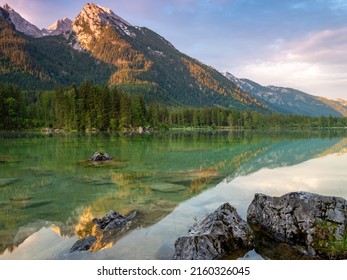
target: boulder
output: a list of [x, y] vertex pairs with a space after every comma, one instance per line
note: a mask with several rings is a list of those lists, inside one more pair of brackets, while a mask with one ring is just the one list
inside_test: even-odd
[[178, 238], [175, 242], [175, 252], [174, 259], [181, 260], [181, 259], [198, 260], [220, 259], [236, 250], [253, 248], [254, 243], [252, 230], [250, 228], [240, 217], [235, 209], [229, 203], [225, 203], [216, 210], [206, 216], [190, 228], [187, 235]]
[[303, 254], [320, 257], [326, 259], [336, 259], [347, 258], [347, 203], [345, 199], [331, 196], [324, 196], [317, 194], [305, 192], [292, 192], [279, 197], [273, 197], [262, 194], [256, 194], [247, 212], [247, 222], [255, 229], [259, 229], [270, 236], [277, 241], [286, 243], [291, 245]]
[[71, 253], [75, 251], [86, 251], [90, 249], [96, 241], [98, 239], [94, 236], [89, 236], [85, 238], [83, 238], [79, 240], [73, 245], [69, 251]]
[[111, 158], [113, 157], [107, 154], [108, 153], [103, 153], [95, 152], [91, 159], [90, 160], [94, 162], [105, 161], [113, 159]]
[[135, 211], [131, 214], [128, 216], [124, 216], [118, 212], [114, 211], [111, 210], [110, 212], [106, 214], [103, 218], [99, 219], [97, 219], [97, 218], [93, 220], [97, 225], [97, 229], [104, 231], [123, 227], [124, 226], [129, 222], [135, 218], [137, 214], [137, 211]]
[[135, 211], [128, 216], [124, 216], [116, 211], [111, 211], [104, 216], [104, 217], [100, 219], [96, 218], [92, 220], [93, 225], [95, 228], [95, 230], [91, 230], [92, 234], [83, 238], [79, 239], [71, 248], [69, 252], [80, 251], [96, 250], [99, 248], [94, 248], [92, 247], [102, 246], [105, 244], [111, 243], [118, 239], [121, 235], [128, 231], [132, 220], [134, 220], [139, 212]]

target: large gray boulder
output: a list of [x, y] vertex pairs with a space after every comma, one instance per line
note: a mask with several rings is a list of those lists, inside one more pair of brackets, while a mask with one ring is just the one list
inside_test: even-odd
[[318, 194], [303, 192], [292, 192], [279, 197], [273, 197], [262, 194], [256, 194], [247, 212], [247, 221], [254, 229], [257, 228], [273, 237], [276, 241], [288, 243], [304, 254], [313, 256], [317, 256], [326, 259], [336, 259], [347, 258], [347, 203], [345, 199], [331, 196], [323, 196]]
[[240, 217], [236, 211], [229, 203], [225, 203], [216, 210], [206, 216], [190, 228], [187, 235], [178, 238], [175, 243], [175, 252], [174, 259], [201, 260], [220, 259], [236, 250], [253, 248], [254, 244], [253, 237], [253, 233], [249, 226]]

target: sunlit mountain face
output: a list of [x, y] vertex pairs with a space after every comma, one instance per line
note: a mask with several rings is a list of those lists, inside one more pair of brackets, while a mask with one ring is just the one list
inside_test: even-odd
[[[7, 35], [0, 38], [13, 42], [11, 49], [15, 49], [20, 55], [12, 56], [7, 44], [1, 44], [1, 51], [4, 55], [3, 66], [6, 70], [0, 76], [0, 81], [6, 81], [27, 90], [48, 89], [53, 89], [60, 85], [68, 86], [89, 80], [99, 84], [107, 84], [115, 86], [129, 93], [144, 95], [147, 101], [155, 101], [176, 106], [188, 105], [197, 107], [212, 106], [221, 106], [226, 108], [258, 110], [263, 112], [269, 110], [266, 105], [242, 90], [216, 70], [180, 52], [169, 42], [161, 36], [147, 28], [134, 26], [107, 8], [90, 3], [85, 6], [72, 22], [67, 19], [59, 21], [46, 32], [35, 36], [23, 29], [30, 24], [12, 25], [7, 23]], [[19, 14], [11, 9], [12, 18], [20, 18]]]

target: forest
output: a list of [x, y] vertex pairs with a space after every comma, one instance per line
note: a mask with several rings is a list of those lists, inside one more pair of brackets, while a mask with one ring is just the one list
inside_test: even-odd
[[129, 94], [115, 87], [96, 85], [91, 82], [86, 82], [78, 86], [72, 86], [64, 88], [58, 88], [52, 91], [23, 91], [19, 88], [12, 85], [0, 84], [0, 130], [17, 130], [49, 128], [56, 128], [68, 131], [84, 131], [89, 130], [112, 131], [126, 131], [133, 130], [139, 127], [148, 128], [155, 130], [163, 129], [192, 127], [197, 128], [257, 129], [314, 128], [347, 128], [347, 118], [342, 118], [329, 116], [311, 117], [300, 115], [286, 115], [274, 113], [260, 113], [256, 111], [243, 111], [228, 109], [220, 107], [206, 107], [202, 108], [190, 107], [175, 107], [162, 104], [154, 101], [146, 102], [144, 96], [137, 94]]

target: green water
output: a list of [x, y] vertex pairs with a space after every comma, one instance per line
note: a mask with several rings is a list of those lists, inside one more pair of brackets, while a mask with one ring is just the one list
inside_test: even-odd
[[[241, 216], [245, 219], [248, 206], [256, 191], [272, 195], [279, 195], [292, 191], [308, 191], [347, 198], [347, 174], [345, 170], [347, 163], [347, 139], [343, 132], [329, 132], [282, 133], [228, 132], [171, 132], [140, 135], [76, 134], [47, 136], [40, 134], [0, 134], [0, 259], [170, 259], [174, 251], [174, 241], [186, 232], [193, 222], [227, 201], [236, 207]], [[88, 224], [94, 217], [101, 217], [111, 210], [115, 210], [125, 215], [137, 209], [140, 215], [133, 227], [105, 243], [98, 245], [93, 252], [79, 252], [69, 253], [69, 249], [79, 238], [88, 235]], [[95, 165], [88, 160], [95, 151], [106, 152], [115, 157], [111, 162]], [[255, 253], [253, 258], [262, 258]]]

